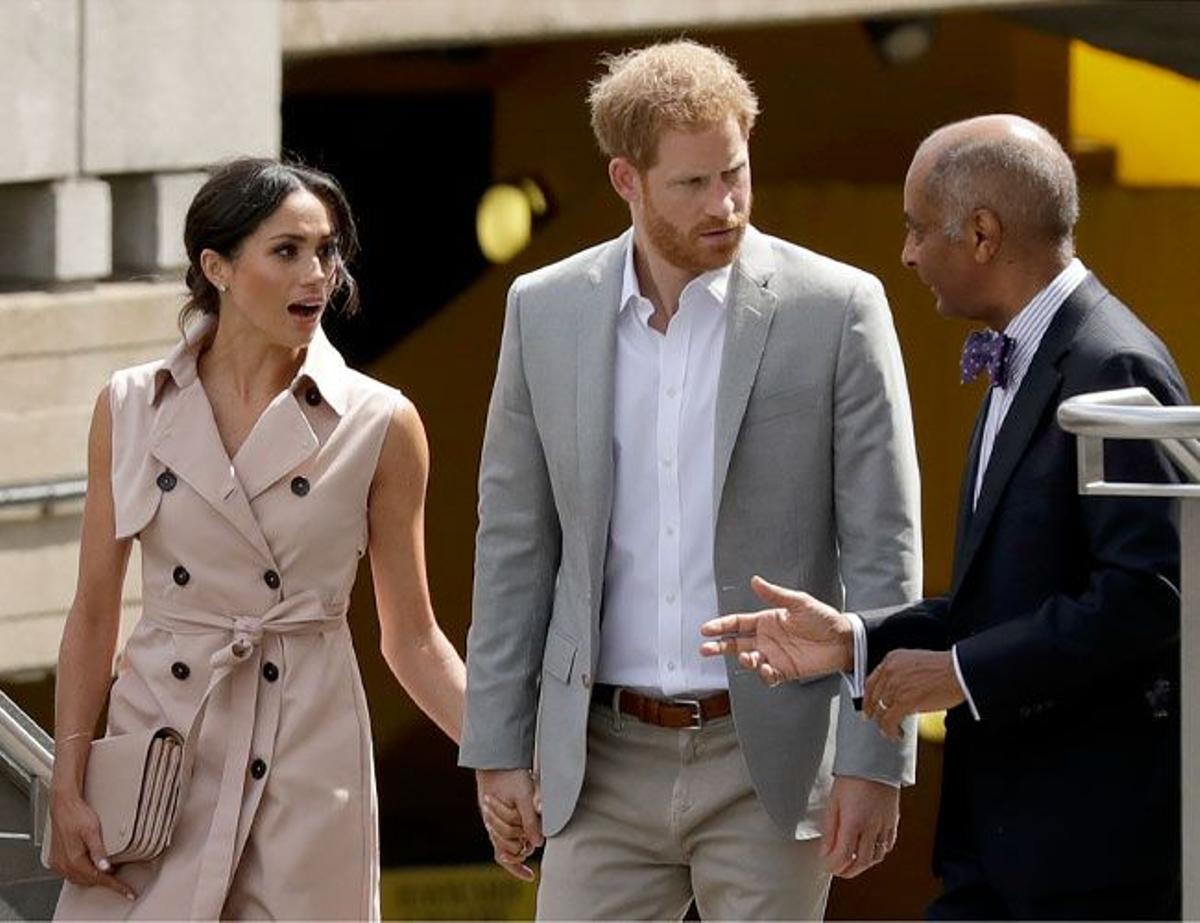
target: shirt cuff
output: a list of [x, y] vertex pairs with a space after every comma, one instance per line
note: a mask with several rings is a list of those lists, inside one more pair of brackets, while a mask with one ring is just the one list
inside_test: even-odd
[[853, 671], [842, 673], [850, 687], [852, 696], [857, 699], [861, 699], [864, 693], [865, 679], [865, 670], [867, 659], [867, 639], [865, 623], [858, 614], [851, 612], [844, 613], [850, 621], [853, 631]]
[[981, 720], [980, 716], [964, 678], [959, 662], [955, 645], [951, 647], [952, 660], [953, 666], [958, 683], [964, 695], [972, 715], [976, 721]]

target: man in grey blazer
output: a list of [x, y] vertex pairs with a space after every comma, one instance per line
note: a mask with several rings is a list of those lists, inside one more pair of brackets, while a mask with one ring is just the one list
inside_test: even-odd
[[831, 874], [854, 876], [883, 858], [897, 835], [898, 787], [914, 777], [914, 732], [893, 744], [857, 715], [841, 677], [763, 688], [754, 675], [699, 656], [699, 626], [711, 616], [752, 607], [751, 575], [803, 586], [834, 605], [871, 608], [906, 602], [920, 595], [919, 490], [910, 412], [901, 357], [882, 287], [868, 274], [763, 234], [748, 225], [751, 197], [748, 140], [758, 101], [732, 61], [713, 49], [683, 40], [613, 57], [591, 91], [592, 122], [615, 190], [630, 205], [630, 232], [516, 280], [511, 289], [482, 456], [473, 620], [468, 640], [468, 696], [460, 764], [476, 769], [482, 812], [501, 865], [526, 878], [525, 857], [546, 838], [537, 908], [540, 918], [679, 918], [694, 897], [704, 918], [820, 918]]

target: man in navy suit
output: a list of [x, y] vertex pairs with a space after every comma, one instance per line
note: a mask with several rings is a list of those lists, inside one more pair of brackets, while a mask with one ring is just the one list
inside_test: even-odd
[[[1045, 129], [1017, 116], [992, 115], [944, 126], [921, 143], [905, 180], [906, 237], [902, 258], [934, 292], [940, 313], [987, 325], [969, 338], [963, 357], [963, 380], [987, 373], [992, 380], [973, 432], [961, 495], [952, 586], [946, 594], [908, 606], [858, 614], [842, 613], [806, 594], [755, 581], [760, 597], [776, 608], [714, 620], [705, 626], [705, 654], [734, 653], [769, 684], [844, 670], [863, 695], [865, 713], [892, 737], [909, 714], [948, 709], [942, 792], [934, 864], [945, 890], [927, 911], [930, 919], [1176, 918], [1180, 915], [1178, 534], [1170, 500], [1078, 495], [1075, 439], [1056, 426], [1056, 407], [1071, 395], [1141, 385], [1165, 404], [1187, 403], [1186, 387], [1166, 347], [1074, 256], [1073, 229], [1078, 212], [1075, 176], [1069, 158]], [[1173, 469], [1151, 442], [1106, 442], [1106, 478], [1121, 481], [1174, 481]]]

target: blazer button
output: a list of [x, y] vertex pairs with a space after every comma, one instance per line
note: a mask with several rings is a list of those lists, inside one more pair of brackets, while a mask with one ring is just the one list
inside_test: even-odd
[[267, 765], [265, 761], [260, 758], [256, 758], [251, 764], [250, 769], [250, 774], [254, 779], [259, 780], [263, 778], [267, 771]]
[[281, 584], [280, 576], [275, 570], [267, 570], [263, 576], [263, 580], [268, 587], [273, 590], [277, 590]]
[[158, 475], [156, 481], [158, 488], [164, 492], [168, 492], [174, 489], [177, 485], [177, 477], [173, 472], [168, 469]]
[[180, 681], [184, 681], [188, 679], [190, 675], [190, 669], [187, 664], [181, 661], [175, 661], [171, 667], [171, 671], [174, 677]]
[[311, 406], [317, 406], [321, 403], [322, 399], [321, 393], [316, 386], [309, 387], [305, 394], [305, 401]]
[[581, 676], [581, 684], [583, 688], [587, 689], [591, 688], [592, 682], [590, 674], [585, 671]]
[[291, 482], [291, 489], [293, 493], [299, 497], [304, 497], [310, 492], [310, 482], [304, 476], [297, 476]]
[[272, 662], [268, 662], [263, 665], [262, 674], [266, 681], [273, 683], [279, 678], [279, 668]]
[[186, 585], [190, 579], [190, 575], [187, 569], [181, 565], [175, 567], [173, 574], [174, 582], [181, 587]]

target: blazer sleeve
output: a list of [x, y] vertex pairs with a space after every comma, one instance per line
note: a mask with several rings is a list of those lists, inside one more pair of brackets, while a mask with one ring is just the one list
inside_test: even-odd
[[532, 768], [538, 680], [552, 604], [552, 595], [561, 553], [561, 531], [523, 364], [520, 300], [521, 278], [510, 289], [495, 382], [488, 409], [479, 480], [479, 523], [476, 542], [472, 620], [467, 639], [467, 697], [459, 763], [465, 767], [501, 769]]
[[[1082, 496], [1077, 499], [1078, 540], [1085, 548], [1091, 570], [1076, 591], [1052, 595], [1039, 607], [958, 642], [956, 648], [964, 679], [980, 712], [986, 716], [1026, 704], [1041, 702], [1108, 678], [1178, 642], [1180, 613], [1179, 578], [1179, 539], [1171, 500], [1152, 498]], [[1187, 394], [1176, 371], [1159, 358], [1135, 351], [1111, 354], [1099, 366], [1094, 377], [1064, 389], [1066, 394], [1144, 385], [1166, 404], [1187, 403]], [[1171, 482], [1178, 478], [1165, 456], [1150, 441], [1106, 440], [1105, 477], [1114, 481]]]
[[[919, 597], [922, 575], [918, 471], [910, 405], [902, 357], [883, 288], [875, 277], [865, 276], [848, 299], [836, 368], [834, 388], [834, 494], [840, 573], [845, 590], [845, 607], [856, 611], [909, 602]], [[855, 711], [847, 684], [843, 684], [834, 773], [897, 783], [911, 783], [915, 774], [915, 719], [908, 719], [904, 741], [890, 742]]]

